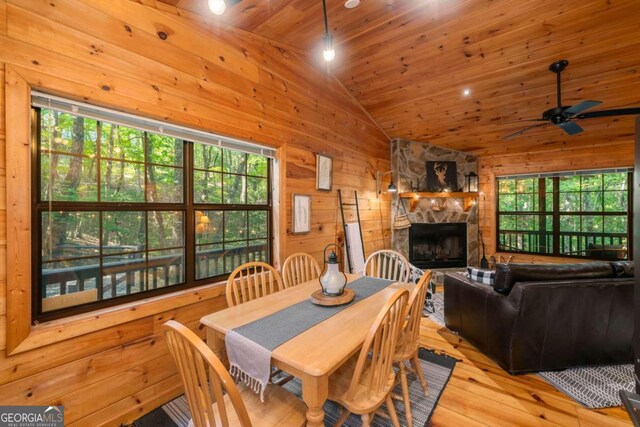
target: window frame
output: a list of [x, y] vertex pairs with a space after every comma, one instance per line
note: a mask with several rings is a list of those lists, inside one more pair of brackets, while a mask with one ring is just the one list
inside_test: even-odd
[[[195, 220], [196, 211], [206, 210], [225, 211], [267, 211], [267, 237], [259, 240], [266, 240], [266, 262], [272, 265], [274, 244], [273, 223], [274, 207], [272, 185], [273, 161], [267, 155], [267, 171], [265, 177], [260, 177], [267, 180], [267, 199], [265, 204], [225, 204], [223, 199], [218, 203], [195, 203], [194, 190], [194, 171], [199, 170], [194, 163], [194, 145], [205, 143], [182, 140], [183, 201], [179, 203], [163, 202], [147, 202], [147, 194], [145, 185], [145, 200], [141, 202], [93, 201], [59, 201], [51, 202], [52, 211], [91, 211], [102, 212], [115, 211], [144, 212], [163, 211], [182, 212], [184, 219], [183, 225], [184, 235], [183, 283], [176, 284], [76, 305], [42, 313], [43, 289], [41, 271], [42, 264], [41, 241], [43, 233], [40, 214], [49, 210], [49, 201], [41, 200], [41, 143], [41, 114], [42, 108], [30, 105], [31, 135], [30, 147], [31, 185], [30, 197], [31, 203], [31, 324], [38, 324], [128, 303], [221, 281], [226, 280], [230, 273], [196, 279], [197, 262]], [[148, 131], [143, 131], [145, 158], [143, 162], [132, 162], [144, 165], [144, 184], [148, 181], [147, 166], [154, 163], [150, 162], [148, 156]], [[103, 245], [96, 256], [100, 259], [100, 269], [99, 278], [103, 276], [102, 271]], [[96, 184], [100, 195], [101, 177], [98, 169], [96, 173]], [[247, 169], [244, 174], [231, 173], [236, 176], [252, 177]], [[243, 152], [237, 150], [221, 147], [223, 151]], [[102, 236], [102, 221], [99, 221], [99, 235]], [[153, 251], [146, 246], [143, 252], [147, 254]], [[243, 153], [245, 157], [245, 167], [250, 153]], [[99, 144], [96, 144], [96, 152], [100, 152]], [[245, 189], [245, 202], [247, 202], [247, 194]], [[96, 285], [96, 289], [100, 290], [102, 286]], [[247, 244], [253, 239], [246, 238]], [[144, 223], [148, 225], [148, 216]], [[225, 175], [221, 169], [220, 176]]]
[[[601, 260], [601, 258], [578, 255], [564, 254], [560, 252], [560, 218], [563, 214], [580, 217], [585, 216], [622, 216], [622, 211], [614, 212], [600, 211], [588, 212], [583, 210], [568, 212], [561, 212], [559, 208], [560, 196], [560, 175], [549, 174], [545, 176], [531, 176], [495, 177], [494, 187], [495, 191], [495, 236], [496, 252], [518, 254], [525, 254], [548, 257], [569, 258], [592, 260]], [[517, 217], [523, 215], [535, 216], [537, 221], [542, 221], [543, 216], [552, 216], [552, 229], [549, 233], [552, 238], [552, 246], [550, 252], [529, 251], [508, 249], [502, 249], [500, 239], [500, 215], [513, 215]], [[500, 211], [500, 199], [499, 182], [501, 178], [508, 178], [519, 179], [532, 178], [538, 180], [538, 211]], [[627, 256], [625, 260], [633, 260], [633, 170], [627, 170], [627, 209], [626, 213], [627, 223]], [[551, 194], [553, 199], [552, 204], [552, 211], [548, 212], [544, 210], [547, 193]], [[553, 189], [551, 193], [545, 191], [546, 184], [544, 180], [549, 178], [553, 180]], [[615, 172], [616, 168], [596, 170], [592, 173], [600, 173]], [[580, 189], [579, 194], [590, 192]], [[586, 175], [589, 171], [581, 171]], [[519, 194], [515, 192], [508, 195]], [[606, 191], [602, 191], [603, 196]]]

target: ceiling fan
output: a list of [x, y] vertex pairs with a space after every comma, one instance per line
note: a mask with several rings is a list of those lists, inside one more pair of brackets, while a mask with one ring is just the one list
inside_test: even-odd
[[555, 73], [557, 78], [557, 107], [544, 111], [541, 119], [529, 119], [523, 121], [532, 121], [545, 122], [538, 124], [532, 125], [504, 137], [502, 139], [509, 139], [520, 135], [529, 130], [540, 127], [546, 126], [551, 124], [557, 126], [569, 135], [574, 135], [583, 131], [582, 127], [573, 121], [579, 119], [586, 119], [600, 117], [627, 115], [640, 115], [640, 107], [604, 110], [599, 111], [585, 112], [585, 111], [602, 103], [601, 101], [593, 101], [589, 100], [583, 101], [573, 106], [563, 106], [561, 100], [561, 73], [570, 63], [566, 60], [560, 60], [553, 63], [549, 66], [549, 70]]

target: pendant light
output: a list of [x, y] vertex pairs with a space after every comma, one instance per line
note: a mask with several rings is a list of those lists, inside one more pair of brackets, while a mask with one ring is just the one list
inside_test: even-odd
[[335, 57], [335, 51], [333, 47], [333, 43], [332, 36], [329, 32], [327, 13], [326, 6], [326, 0], [323, 0], [323, 12], [324, 18], [325, 32], [323, 36], [324, 46], [323, 55], [324, 59], [328, 62], [332, 61]]
[[208, 6], [211, 12], [216, 15], [221, 15], [225, 12], [226, 8], [226, 5], [224, 0], [208, 0]]

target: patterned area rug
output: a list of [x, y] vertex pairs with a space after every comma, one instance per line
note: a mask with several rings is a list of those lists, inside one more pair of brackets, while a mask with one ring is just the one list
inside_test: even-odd
[[[544, 371], [537, 374], [555, 387], [576, 401], [589, 408], [602, 408], [622, 405], [619, 395], [619, 389], [634, 391], [633, 364], [623, 364], [621, 365], [611, 365], [571, 368], [559, 371]], [[444, 315], [444, 300], [443, 293], [437, 293], [432, 298], [435, 311], [425, 310], [425, 315], [440, 325], [445, 326]]]
[[[429, 395], [425, 397], [419, 381], [409, 374], [409, 390], [411, 398], [414, 426], [427, 426], [441, 394], [447, 383], [455, 366], [456, 360], [446, 355], [439, 355], [421, 348], [419, 356], [429, 387]], [[190, 419], [190, 413], [186, 398], [183, 395], [144, 416], [133, 423], [134, 427], [187, 427]], [[323, 406], [326, 414], [325, 421], [325, 426], [332, 426], [340, 415], [339, 405], [329, 401]], [[301, 396], [301, 383], [296, 378], [283, 386], [296, 395]], [[394, 401], [396, 410], [401, 425], [406, 425], [404, 405], [401, 401]], [[374, 416], [372, 426], [387, 427], [393, 425], [390, 421], [380, 416]], [[352, 415], [343, 424], [348, 427], [353, 427], [362, 425], [359, 417]], [[402, 395], [399, 384], [393, 392]], [[382, 409], [386, 412], [384, 405]]]

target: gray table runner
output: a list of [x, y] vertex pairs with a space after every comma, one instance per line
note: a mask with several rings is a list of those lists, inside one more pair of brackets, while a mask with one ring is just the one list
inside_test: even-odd
[[395, 281], [364, 276], [348, 283], [347, 287], [353, 289], [355, 293], [355, 298], [351, 303], [334, 307], [319, 306], [307, 300], [300, 302], [247, 324], [233, 329], [237, 333], [259, 345], [271, 351], [310, 328], [333, 316], [343, 310], [390, 286]]

